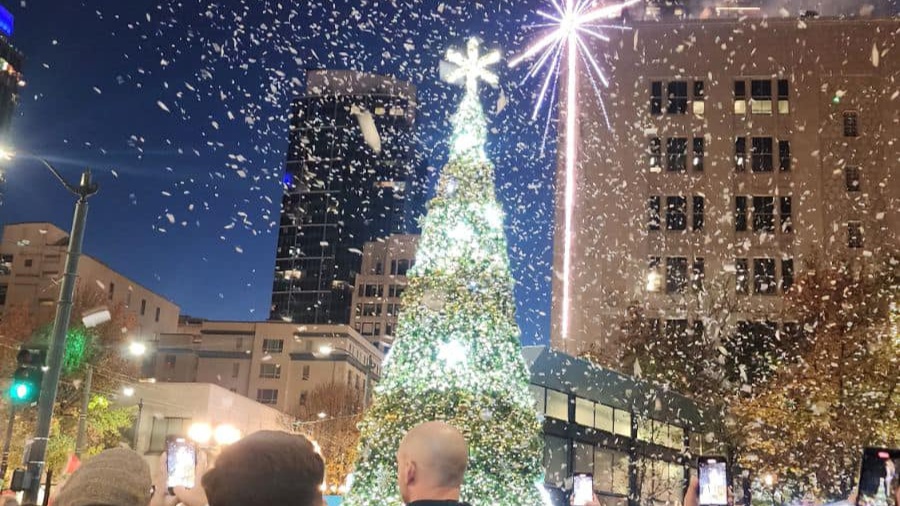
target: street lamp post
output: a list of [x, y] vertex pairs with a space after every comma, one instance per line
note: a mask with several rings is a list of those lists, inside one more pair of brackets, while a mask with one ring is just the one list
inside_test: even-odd
[[[87, 416], [92, 387], [93, 365], [88, 363], [82, 390], [82, 403], [79, 415], [78, 431], [77, 432], [75, 450], [75, 456], [80, 458], [85, 449]], [[143, 356], [146, 350], [146, 346], [142, 343], [136, 342], [132, 342], [129, 346], [129, 353], [135, 357]]]
[[45, 460], [52, 418], [64, 354], [67, 330], [73, 303], [73, 298], [77, 277], [77, 269], [83, 242], [88, 206], [88, 198], [98, 192], [98, 186], [92, 182], [90, 169], [86, 169], [82, 174], [79, 185], [75, 186], [67, 182], [53, 166], [45, 160], [40, 160], [67, 189], [78, 197], [75, 207], [72, 226], [68, 244], [66, 265], [54, 322], [47, 370], [44, 376], [38, 405], [37, 426], [27, 465], [27, 469], [31, 477], [31, 485], [24, 493], [24, 503], [36, 503], [42, 474], [45, 466]]

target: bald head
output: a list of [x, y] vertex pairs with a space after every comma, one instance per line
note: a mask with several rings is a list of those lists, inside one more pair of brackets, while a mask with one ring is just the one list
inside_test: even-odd
[[398, 450], [398, 468], [401, 492], [405, 502], [424, 500], [458, 499], [459, 492], [468, 463], [467, 443], [460, 431], [445, 422], [435, 421], [420, 424], [409, 431], [403, 439]]

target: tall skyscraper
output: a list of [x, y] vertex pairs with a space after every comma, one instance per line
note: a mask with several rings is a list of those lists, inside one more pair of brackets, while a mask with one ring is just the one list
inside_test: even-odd
[[19, 89], [22, 84], [22, 67], [24, 58], [21, 52], [13, 46], [10, 40], [13, 32], [13, 16], [4, 8], [0, 5], [0, 136], [4, 135], [9, 129], [14, 111], [18, 103]]
[[[795, 329], [782, 295], [804, 271], [823, 261], [874, 262], [900, 247], [900, 183], [895, 168], [900, 155], [897, 85], [900, 75], [900, 59], [888, 56], [898, 50], [898, 19], [752, 18], [641, 22], [603, 46], [611, 48], [608, 110], [611, 128], [607, 129], [586, 77], [581, 79], [581, 124], [571, 266], [571, 312], [561, 313], [562, 281], [558, 276], [553, 279], [552, 345], [575, 354], [592, 345], [614, 357], [624, 336], [620, 326], [633, 308], [640, 309], [663, 340], [682, 333], [710, 331], [709, 306], [725, 298], [735, 303], [726, 325], [736, 334], [770, 339]], [[563, 226], [556, 227], [555, 272], [561, 272]], [[571, 336], [564, 340], [559, 329], [567, 317]], [[560, 163], [558, 178], [563, 181], [565, 166]], [[557, 222], [564, 216], [558, 204]]]
[[416, 90], [411, 84], [389, 77], [350, 71], [316, 70], [307, 73], [307, 95], [293, 102], [285, 190], [282, 205], [270, 318], [309, 324], [349, 323], [355, 278], [361, 267], [364, 243], [407, 230], [404, 213], [416, 164], [414, 128], [416, 112]]

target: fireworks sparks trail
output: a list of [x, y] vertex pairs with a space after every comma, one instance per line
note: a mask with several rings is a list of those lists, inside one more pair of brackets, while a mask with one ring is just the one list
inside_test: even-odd
[[565, 134], [564, 242], [562, 279], [563, 287], [560, 330], [562, 339], [569, 338], [570, 284], [572, 230], [577, 154], [576, 141], [578, 105], [577, 98], [577, 76], [579, 59], [584, 66], [593, 90], [597, 97], [606, 124], [609, 129], [610, 124], [603, 101], [601, 86], [608, 86], [608, 81], [598, 62], [591, 52], [585, 39], [590, 38], [608, 41], [608, 37], [601, 33], [603, 29], [628, 29], [623, 26], [602, 24], [602, 20], [619, 16], [623, 9], [636, 3], [640, 0], [631, 0], [597, 7], [592, 0], [551, 0], [556, 13], [536, 12], [548, 22], [537, 26], [549, 27], [550, 31], [535, 42], [522, 54], [509, 63], [512, 68], [525, 60], [537, 57], [536, 61], [525, 77], [526, 80], [540, 73], [546, 71], [532, 118], [537, 119], [549, 93], [550, 97], [544, 139], [548, 131], [562, 63], [563, 50], [565, 54], [566, 76], [565, 115], [566, 119]]

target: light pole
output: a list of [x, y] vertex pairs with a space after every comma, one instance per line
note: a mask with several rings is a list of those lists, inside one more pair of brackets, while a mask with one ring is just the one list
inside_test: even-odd
[[[61, 182], [66, 189], [77, 197], [67, 252], [67, 259], [53, 326], [51, 343], [49, 351], [48, 369], [44, 375], [38, 407], [37, 426], [27, 465], [27, 471], [31, 477], [31, 485], [24, 493], [23, 503], [36, 503], [42, 474], [45, 466], [45, 458], [65, 348], [66, 336], [73, 303], [73, 296], [77, 278], [77, 269], [82, 248], [88, 208], [88, 198], [97, 193], [99, 187], [92, 182], [90, 169], [84, 169], [78, 187], [65, 180], [55, 167], [46, 160], [37, 158]], [[10, 158], [10, 152], [0, 152], [0, 158]]]
[[[85, 448], [86, 438], [86, 431], [87, 417], [92, 385], [93, 369], [93, 365], [88, 363], [82, 390], [82, 403], [79, 418], [75, 449], [75, 456], [80, 458]], [[129, 346], [129, 354], [134, 357], [138, 357], [143, 356], [146, 351], [146, 345], [139, 342], [132, 342]], [[124, 395], [128, 396], [127, 389]], [[134, 393], [132, 388], [131, 395]]]

